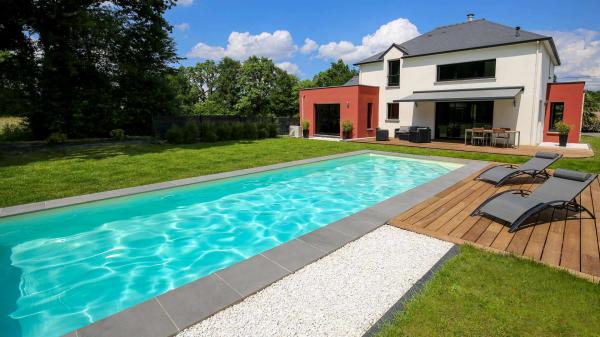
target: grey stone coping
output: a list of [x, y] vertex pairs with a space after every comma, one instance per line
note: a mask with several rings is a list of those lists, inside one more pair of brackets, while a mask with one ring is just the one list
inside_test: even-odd
[[420, 203], [471, 175], [487, 166], [488, 162], [364, 150], [272, 165], [142, 186], [17, 206], [1, 209], [1, 216], [5, 216], [145, 192], [261, 172], [355, 155], [371, 153], [417, 159], [450, 162], [464, 165], [436, 179], [390, 198], [361, 211], [214, 273], [160, 295], [135, 306], [76, 330], [64, 336], [92, 337], [107, 336], [149, 336], [163, 337], [170, 336], [236, 303], [305, 266], [323, 257], [383, 225], [394, 216]]

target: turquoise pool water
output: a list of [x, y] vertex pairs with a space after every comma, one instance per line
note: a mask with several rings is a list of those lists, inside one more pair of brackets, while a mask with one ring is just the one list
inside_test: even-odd
[[236, 263], [368, 207], [447, 173], [461, 165], [366, 154], [205, 183], [112, 199], [0, 219], [0, 330], [3, 336], [59, 336]]

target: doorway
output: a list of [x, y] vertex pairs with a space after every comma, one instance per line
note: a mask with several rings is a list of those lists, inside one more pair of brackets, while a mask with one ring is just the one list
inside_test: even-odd
[[474, 128], [492, 128], [493, 120], [493, 111], [494, 101], [479, 101], [477, 102], [436, 102], [435, 125], [435, 138], [448, 139], [459, 139], [464, 138], [465, 129]]
[[339, 137], [340, 133], [340, 104], [315, 104], [315, 134], [319, 135], [334, 136]]

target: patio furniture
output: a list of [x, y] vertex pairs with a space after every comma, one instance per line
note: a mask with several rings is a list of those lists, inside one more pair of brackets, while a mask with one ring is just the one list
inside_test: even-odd
[[389, 141], [389, 131], [386, 129], [377, 129], [376, 132], [376, 141]]
[[400, 140], [404, 140], [408, 141], [409, 139], [409, 134], [411, 130], [412, 129], [417, 127], [407, 126], [402, 126], [400, 127], [395, 129], [394, 132], [394, 137]]
[[409, 133], [409, 142], [418, 143], [427, 143], [431, 142], [431, 129], [428, 127], [419, 127], [415, 129], [417, 130], [411, 130]]
[[551, 208], [557, 209], [562, 208], [574, 212], [586, 212], [595, 220], [595, 215], [588, 209], [577, 202], [576, 197], [596, 179], [597, 175], [593, 174], [561, 169], [557, 169], [553, 176], [532, 192], [527, 190], [516, 189], [504, 191], [496, 194], [485, 201], [476, 209], [471, 214], [471, 216], [480, 215], [486, 215], [503, 221], [509, 224], [510, 227], [509, 232], [515, 232], [530, 217], [546, 209]]
[[492, 129], [491, 140], [491, 145], [493, 146], [497, 146], [500, 141], [504, 147], [506, 147], [510, 146], [510, 134], [506, 131], [510, 131], [508, 129], [504, 128], [494, 128]]
[[512, 178], [521, 175], [528, 175], [532, 177], [541, 177], [545, 179], [549, 177], [549, 175], [546, 170], [547, 168], [563, 156], [560, 154], [554, 153], [538, 152], [529, 160], [520, 166], [502, 164], [490, 168], [483, 172], [477, 177], [475, 179], [492, 183], [498, 186], [502, 185], [503, 183]]
[[[513, 140], [511, 144], [512, 147], [517, 148], [520, 146], [520, 131], [516, 130], [506, 130], [505, 132], [511, 136]], [[465, 129], [464, 136], [464, 144], [467, 145], [469, 134], [473, 135], [473, 130], [477, 129], [475, 128], [471, 128], [469, 129]], [[485, 130], [484, 128], [484, 133], [487, 134], [492, 134], [494, 130]]]
[[482, 128], [473, 128], [472, 131], [471, 141], [471, 145], [474, 145], [475, 143], [479, 143], [479, 145], [485, 145], [487, 139], [486, 136], [486, 130]]

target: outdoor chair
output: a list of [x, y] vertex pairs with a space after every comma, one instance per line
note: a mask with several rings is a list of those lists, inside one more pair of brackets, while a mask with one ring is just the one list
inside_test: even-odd
[[471, 143], [473, 145], [477, 143], [479, 143], [479, 145], [485, 145], [486, 141], [485, 133], [483, 128], [473, 128], [472, 130]]
[[492, 167], [484, 171], [477, 177], [474, 179], [493, 183], [498, 187], [510, 179], [520, 175], [527, 175], [534, 177], [548, 178], [549, 176], [547, 168], [563, 156], [560, 154], [554, 153], [538, 152], [529, 160], [520, 166], [509, 164], [503, 164]]
[[502, 128], [493, 128], [492, 131], [492, 146], [497, 146], [499, 140], [503, 145], [504, 147], [508, 147], [510, 144], [510, 134], [507, 132], [505, 132], [509, 130]]
[[557, 169], [553, 176], [532, 192], [528, 190], [514, 189], [501, 192], [494, 195], [486, 200], [476, 209], [471, 214], [471, 216], [480, 215], [486, 215], [491, 217], [508, 223], [510, 227], [509, 232], [515, 232], [529, 217], [549, 208], [561, 209], [566, 209], [573, 212], [586, 212], [595, 220], [595, 215], [588, 209], [577, 202], [576, 197], [596, 179], [597, 175], [593, 174], [561, 169]]

